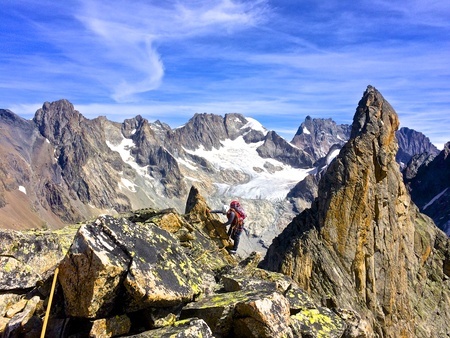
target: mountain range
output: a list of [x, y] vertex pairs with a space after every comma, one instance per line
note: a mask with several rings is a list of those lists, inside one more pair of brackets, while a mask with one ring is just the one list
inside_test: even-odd
[[[190, 187], [195, 184], [211, 205], [218, 207], [237, 197], [246, 207], [249, 215], [242, 247], [248, 253], [256, 249], [264, 251], [296, 214], [309, 207], [317, 195], [318, 181], [350, 136], [351, 126], [337, 124], [330, 119], [312, 118], [307, 116], [290, 143], [273, 131], [267, 130], [256, 120], [237, 114], [228, 114], [223, 117], [211, 114], [196, 114], [183, 126], [173, 129], [162, 121], [150, 122], [139, 115], [120, 124], [101, 117], [90, 120], [86, 118], [66, 99], [51, 103], [47, 102], [35, 113], [33, 120], [26, 120], [8, 110], [0, 109], [0, 152], [2, 160], [0, 164], [0, 227], [15, 229], [44, 228], [57, 228], [105, 213], [111, 214], [148, 207], [183, 209]], [[402, 127], [396, 134], [399, 144], [397, 160], [408, 174], [408, 186], [414, 191], [419, 191], [422, 173], [417, 177], [412, 164], [407, 168], [407, 162], [418, 163], [413, 157], [428, 155], [429, 162], [440, 153], [424, 134]], [[431, 216], [442, 220], [438, 224], [448, 227], [448, 201], [434, 201], [441, 206]], [[441, 181], [430, 194], [417, 193], [424, 207], [449, 184]], [[440, 218], [443, 210], [447, 210], [444, 221]], [[428, 205], [423, 211], [434, 209]]]
[[[233, 121], [248, 131], [233, 139], [222, 139], [219, 152], [208, 135], [211, 124], [199, 135], [189, 139], [194, 143], [200, 139], [211, 140], [210, 146], [180, 146], [178, 154], [160, 145], [159, 158], [165, 159], [170, 153], [176, 164], [184, 159], [191, 167], [198, 168], [195, 157], [205, 160], [201, 164], [217, 179], [216, 155], [223, 162], [223, 153], [233, 148], [245, 169], [242, 148], [229, 146], [236, 141], [252, 145], [255, 153], [266, 152], [280, 159], [264, 158], [271, 164], [277, 163], [279, 172], [288, 168], [308, 171], [303, 184], [295, 184], [296, 191], [317, 186], [314, 198], [309, 207], [297, 213], [271, 242], [265, 254], [239, 252], [233, 255], [227, 250], [232, 244], [219, 216], [211, 211], [210, 196], [204, 198], [196, 186], [190, 187], [184, 210], [148, 208], [98, 217], [56, 230], [22, 231], [0, 229], [0, 332], [6, 338], [21, 336], [38, 336], [49, 317], [49, 335], [63, 337], [84, 336], [99, 337], [108, 336], [147, 337], [184, 336], [261, 338], [281, 337], [392, 338], [402, 337], [434, 338], [449, 336], [450, 307], [450, 238], [420, 209], [429, 210], [436, 202], [443, 207], [447, 201], [446, 174], [449, 144], [438, 154], [413, 155], [405, 169], [395, 159], [398, 153], [399, 119], [394, 109], [374, 87], [369, 86], [358, 104], [347, 141], [340, 145], [331, 144], [326, 152], [327, 136], [314, 139], [323, 148], [302, 153], [302, 161], [283, 167], [289, 157], [279, 151], [284, 142], [270, 132], [265, 133], [252, 121], [233, 115]], [[100, 149], [104, 143], [99, 136], [96, 143], [85, 143], [94, 137], [78, 128], [44, 123], [40, 124], [50, 138], [44, 139], [40, 154], [47, 154], [45, 144], [53, 144], [57, 138], [68, 147], [84, 147], [85, 153], [75, 154], [52, 147], [61, 180], [72, 174], [80, 175], [86, 167], [100, 171], [91, 162], [107, 161], [110, 168], [133, 166], [136, 161], [114, 163], [122, 154], [112, 152], [96, 160], [88, 153]], [[149, 161], [153, 150], [122, 147], [135, 159], [146, 150], [147, 176], [162, 175], [158, 182], [166, 189], [165, 173]], [[420, 182], [436, 183], [424, 198], [425, 205], [416, 204], [412, 198], [423, 187]], [[271, 166], [258, 167], [257, 158], [252, 158], [254, 172], [262, 173]], [[301, 131], [312, 137], [320, 134], [302, 126]], [[77, 168], [62, 166], [76, 160], [84, 165]], [[112, 128], [104, 139], [110, 149]], [[71, 117], [83, 124], [89, 122], [75, 114]], [[123, 132], [115, 141], [116, 146], [124, 142]], [[304, 166], [303, 160], [313, 162], [313, 170]], [[139, 134], [131, 122], [129, 135]], [[95, 176], [89, 183], [108, 181]], [[321, 150], [328, 155], [315, 160]], [[247, 172], [249, 182], [258, 177]], [[45, 121], [38, 110], [36, 121]], [[203, 115], [206, 119], [217, 120], [213, 115]], [[185, 175], [183, 165], [179, 165], [180, 175]], [[150, 143], [148, 134], [140, 140]], [[94, 133], [96, 127], [91, 124], [89, 132]], [[168, 146], [171, 132], [165, 134]], [[50, 306], [53, 293], [55, 297], [54, 305]]]

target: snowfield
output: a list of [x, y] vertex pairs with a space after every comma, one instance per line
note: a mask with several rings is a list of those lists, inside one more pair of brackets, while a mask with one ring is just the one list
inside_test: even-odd
[[[307, 169], [301, 169], [295, 168], [273, 159], [266, 159], [259, 156], [256, 149], [264, 143], [262, 142], [246, 144], [242, 136], [234, 140], [226, 140], [221, 142], [222, 147], [218, 149], [207, 150], [202, 146], [194, 151], [184, 149], [188, 153], [205, 158], [217, 171], [229, 169], [240, 171], [250, 177], [248, 182], [238, 185], [231, 185], [224, 182], [217, 182], [216, 184], [221, 194], [251, 199], [262, 199], [277, 200], [284, 199], [289, 191], [299, 182], [303, 180], [315, 168]], [[180, 164], [186, 165], [184, 161], [179, 161]], [[276, 169], [269, 171], [268, 167]]]

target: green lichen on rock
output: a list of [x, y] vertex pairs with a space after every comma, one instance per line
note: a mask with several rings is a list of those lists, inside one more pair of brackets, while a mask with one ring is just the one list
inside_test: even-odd
[[306, 309], [301, 311], [295, 315], [291, 316], [291, 327], [294, 333], [294, 335], [301, 336], [305, 335], [309, 337], [322, 338], [326, 338], [341, 337], [346, 327], [345, 322], [336, 314], [328, 308], [318, 307], [320, 308]]

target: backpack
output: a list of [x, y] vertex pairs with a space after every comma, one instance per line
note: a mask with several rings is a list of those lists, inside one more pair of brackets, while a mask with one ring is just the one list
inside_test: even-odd
[[236, 213], [238, 217], [238, 223], [242, 224], [247, 215], [246, 214], [243, 208], [238, 201], [232, 201], [230, 204], [230, 208], [236, 211]]

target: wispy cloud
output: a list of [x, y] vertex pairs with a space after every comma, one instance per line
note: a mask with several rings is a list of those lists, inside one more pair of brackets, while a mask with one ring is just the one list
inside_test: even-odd
[[331, 117], [339, 123], [350, 123], [361, 95], [368, 83], [378, 88], [399, 113], [402, 125], [425, 132], [436, 143], [443, 143], [450, 133], [442, 128], [449, 125], [450, 107], [450, 89], [448, 85], [450, 74], [450, 4], [442, 0], [427, 2], [412, 0], [407, 4], [383, 0], [365, 0], [350, 3], [334, 0], [314, 2], [255, 0], [200, 0], [194, 1], [118, 0], [114, 1], [68, 0], [64, 2], [19, 0], [6, 3], [4, 13], [0, 13], [0, 33], [4, 49], [0, 57], [0, 100], [2, 107], [16, 107], [19, 111], [38, 106], [33, 103], [68, 98], [87, 117], [106, 115], [117, 121], [140, 114], [150, 120], [159, 119], [175, 126], [185, 123], [195, 112], [225, 113], [238, 112], [259, 119], [268, 129], [295, 130], [307, 114], [316, 117]]
[[116, 72], [99, 80], [110, 86], [112, 91], [112, 97], [119, 102], [136, 101], [134, 95], [159, 88], [164, 75], [164, 63], [155, 45], [163, 43], [174, 43], [183, 38], [207, 35], [222, 30], [229, 32], [243, 29], [247, 26], [256, 24], [260, 18], [264, 3], [260, 1], [251, 4], [234, 2], [227, 0], [219, 1], [199, 1], [193, 4], [167, 1], [164, 6], [158, 6], [151, 2], [107, 1], [83, 1], [76, 18], [83, 24], [94, 43], [104, 48], [103, 53], [97, 46], [95, 58], [100, 57], [102, 62], [107, 62], [117, 63]]

